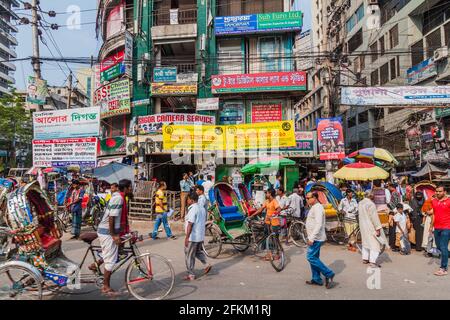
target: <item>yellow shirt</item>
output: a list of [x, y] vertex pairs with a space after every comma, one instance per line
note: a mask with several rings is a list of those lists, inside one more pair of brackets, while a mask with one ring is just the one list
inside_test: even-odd
[[156, 213], [163, 213], [168, 211], [167, 201], [167, 197], [165, 196], [165, 192], [159, 189], [156, 193], [155, 198], [156, 207], [155, 210]]

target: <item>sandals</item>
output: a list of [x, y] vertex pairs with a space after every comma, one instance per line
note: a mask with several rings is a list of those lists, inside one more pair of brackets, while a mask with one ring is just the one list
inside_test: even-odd
[[183, 277], [183, 280], [187, 281], [191, 281], [195, 280], [195, 275], [185, 275], [187, 276]]
[[211, 270], [212, 266], [210, 265], [208, 265], [204, 270], [204, 275], [208, 274]]
[[362, 263], [365, 264], [369, 264], [369, 260], [363, 260]]
[[443, 269], [440, 269], [434, 273], [434, 275], [439, 276], [443, 276], [448, 275], [448, 271], [447, 271]]

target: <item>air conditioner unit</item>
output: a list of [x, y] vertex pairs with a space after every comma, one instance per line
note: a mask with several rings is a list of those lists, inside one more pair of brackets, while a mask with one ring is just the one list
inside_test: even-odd
[[434, 61], [438, 61], [440, 60], [447, 59], [448, 57], [448, 48], [446, 47], [442, 47], [434, 51]]
[[368, 5], [378, 5], [378, 0], [368, 0]]

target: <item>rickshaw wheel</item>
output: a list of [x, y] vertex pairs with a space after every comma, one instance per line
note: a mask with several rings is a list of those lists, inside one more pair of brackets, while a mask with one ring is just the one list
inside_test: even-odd
[[20, 265], [9, 265], [0, 267], [0, 300], [41, 300], [43, 295], [42, 284], [42, 279], [30, 270], [21, 266]]
[[245, 234], [234, 239], [232, 245], [234, 248], [235, 249], [240, 252], [245, 252], [250, 246], [251, 239], [250, 236], [251, 235]]
[[220, 255], [222, 246], [221, 233], [220, 229], [214, 224], [212, 223], [207, 223], [205, 233], [205, 239], [203, 243], [203, 249], [207, 256], [211, 258], [216, 258]]

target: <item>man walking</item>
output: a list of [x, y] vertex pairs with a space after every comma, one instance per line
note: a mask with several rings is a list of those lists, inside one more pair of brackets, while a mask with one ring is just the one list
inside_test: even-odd
[[327, 289], [331, 289], [334, 285], [333, 278], [334, 280], [335, 273], [326, 266], [320, 259], [320, 249], [326, 240], [325, 225], [325, 212], [323, 207], [319, 201], [317, 192], [310, 192], [306, 195], [306, 199], [310, 207], [310, 209], [306, 221], [306, 228], [308, 239], [307, 259], [310, 264], [312, 273], [312, 280], [305, 282], [309, 285], [323, 286], [323, 282], [321, 275], [322, 273], [325, 277], [325, 284]]
[[167, 237], [175, 240], [176, 238], [172, 233], [168, 221], [168, 211], [167, 198], [165, 193], [167, 186], [165, 182], [161, 181], [158, 189], [155, 195], [155, 205], [156, 203], [155, 211], [157, 215], [154, 226], [154, 230], [151, 234], [152, 239], [157, 239], [158, 229], [162, 222], [165, 232]]
[[293, 215], [293, 216], [297, 218], [301, 218], [304, 205], [303, 202], [303, 198], [300, 196], [298, 188], [294, 188], [293, 191], [293, 192], [288, 198], [290, 203], [290, 207], [294, 210]]
[[206, 212], [208, 212], [208, 201], [204, 193], [204, 187], [199, 185], [195, 187], [195, 191], [199, 198], [198, 203], [199, 206], [205, 209]]
[[396, 245], [396, 226], [393, 220], [393, 216], [395, 215], [396, 206], [401, 202], [401, 198], [400, 195], [396, 189], [396, 185], [392, 183], [388, 183], [387, 187], [390, 194], [390, 201], [388, 202], [388, 206], [390, 211], [389, 228], [389, 245], [392, 251], [397, 251], [399, 250], [397, 246]]
[[72, 235], [73, 235], [71, 239], [78, 239], [80, 235], [81, 231], [82, 217], [82, 202], [85, 192], [84, 188], [81, 187], [78, 180], [72, 180], [72, 191], [70, 197], [70, 202], [69, 206], [72, 214]]
[[201, 185], [204, 187], [204, 191], [205, 195], [209, 202], [209, 193], [210, 189], [214, 186], [214, 183], [212, 181], [212, 177], [211, 175], [207, 175], [207, 180]]
[[424, 196], [422, 192], [418, 191], [414, 195], [410, 203], [412, 210], [412, 221], [415, 232], [415, 250], [419, 252], [422, 251], [423, 237], [424, 232], [423, 219], [422, 208], [425, 201]]
[[186, 235], [184, 244], [185, 246], [185, 261], [188, 274], [184, 279], [190, 281], [195, 280], [194, 267], [196, 258], [200, 260], [205, 267], [204, 274], [208, 274], [211, 269], [211, 265], [207, 263], [206, 256], [203, 250], [203, 242], [205, 237], [206, 211], [198, 203], [198, 195], [193, 192], [188, 195], [187, 202], [189, 206], [188, 213], [186, 216], [185, 229]]
[[352, 235], [348, 243], [348, 249], [356, 252], [356, 248], [354, 247], [355, 239], [353, 233], [357, 226], [357, 219], [356, 215], [358, 211], [358, 205], [357, 200], [353, 198], [353, 194], [351, 190], [347, 190], [345, 198], [342, 199], [338, 206], [338, 210], [344, 213], [344, 227], [347, 235]]
[[450, 201], [443, 186], [438, 186], [436, 189], [436, 197], [432, 201], [432, 210], [428, 213], [434, 215], [433, 224], [431, 228], [434, 228], [434, 232], [435, 240], [437, 247], [441, 253], [441, 262], [440, 269], [433, 274], [439, 276], [444, 276], [448, 274], [448, 256], [449, 254], [448, 247], [450, 239]]
[[369, 191], [365, 191], [365, 198], [358, 204], [359, 218], [359, 224], [362, 242], [362, 258], [364, 264], [370, 264], [371, 267], [380, 267], [376, 262], [383, 246], [387, 243], [375, 204], [373, 201], [373, 196]]
[[181, 195], [181, 199], [180, 216], [181, 220], [184, 220], [186, 211], [186, 205], [187, 197], [191, 189], [194, 185], [190, 179], [187, 173], [183, 173], [183, 178], [180, 182]]

